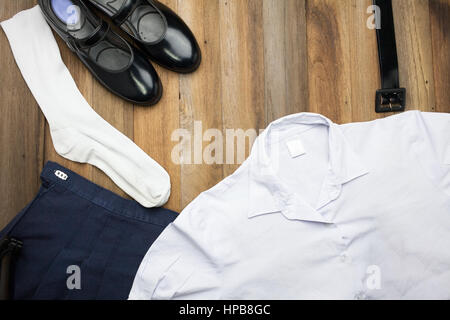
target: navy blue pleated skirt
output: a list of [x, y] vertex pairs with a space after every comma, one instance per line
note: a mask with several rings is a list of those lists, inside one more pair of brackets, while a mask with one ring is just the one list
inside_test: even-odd
[[96, 185], [73, 172], [55, 163], [49, 162], [45, 166], [41, 175], [42, 185], [37, 197], [0, 233], [0, 238], [6, 235], [21, 241], [23, 246], [13, 266], [11, 295], [15, 299], [83, 299], [122, 300], [127, 299], [136, 273], [145, 254], [160, 234], [177, 216], [175, 212], [161, 208], [146, 209], [134, 201], [124, 199], [113, 193]]

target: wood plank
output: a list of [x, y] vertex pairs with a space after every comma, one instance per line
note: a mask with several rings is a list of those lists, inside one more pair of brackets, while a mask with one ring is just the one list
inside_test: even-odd
[[[222, 53], [221, 62], [221, 80], [222, 92], [223, 119], [224, 157], [225, 163], [223, 167], [224, 177], [232, 174], [249, 154], [252, 145], [260, 129], [265, 128], [264, 71], [263, 9], [259, 0], [252, 1], [220, 1], [220, 49]], [[238, 138], [239, 133], [237, 130], [241, 130], [245, 134]]]
[[436, 107], [436, 112], [450, 112], [450, 60], [449, 56], [450, 48], [450, 0], [430, 0], [430, 17], [433, 54], [433, 66]]
[[372, 1], [360, 1], [356, 0], [341, 2], [326, 0], [307, 2], [308, 58], [310, 111], [320, 113], [339, 123], [373, 119], [378, 117], [374, 111], [374, 102], [375, 92], [379, 87], [379, 77], [375, 31], [368, 29], [366, 23], [368, 18], [367, 9]]
[[292, 0], [283, 1], [271, 0], [263, 0], [264, 31], [265, 91], [266, 124], [285, 115], [305, 111], [308, 109], [308, 79], [306, 37], [306, 1]]
[[321, 113], [336, 122], [343, 122], [348, 119], [351, 112], [351, 78], [350, 53], [348, 45], [348, 41], [350, 36], [348, 28], [345, 24], [349, 22], [348, 12], [350, 4], [348, 1], [343, 2], [339, 2], [327, 0], [307, 1], [307, 27], [308, 49], [309, 93], [309, 110], [312, 112]]
[[[223, 178], [223, 171], [220, 164], [214, 164], [210, 165], [203, 162], [202, 151], [209, 143], [204, 142], [195, 149], [194, 139], [195, 121], [202, 126], [199, 131], [199, 136], [201, 140], [204, 131], [210, 128], [222, 129], [222, 105], [221, 97], [220, 68], [222, 55], [220, 51], [220, 36], [218, 24], [220, 20], [219, 13], [219, 4], [217, 0], [178, 0], [178, 10], [195, 35], [203, 52], [203, 60], [199, 70], [192, 74], [180, 76], [180, 127], [187, 130], [191, 135], [192, 139], [191, 150], [191, 157], [192, 163], [199, 162], [199, 164], [182, 164], [181, 169], [181, 207], [183, 208], [202, 192], [213, 186]], [[199, 157], [194, 157], [196, 152]]]
[[383, 117], [375, 112], [375, 96], [376, 92], [381, 86], [379, 68], [378, 51], [376, 35], [376, 31], [367, 27], [367, 22], [371, 14], [367, 13], [367, 8], [372, 4], [372, 0], [356, 0], [347, 8], [350, 18], [347, 22], [349, 24], [347, 28], [349, 33], [347, 47], [350, 52], [347, 72], [349, 72], [351, 81], [347, 86], [351, 86], [351, 116], [341, 120], [346, 122], [357, 121], [367, 121]]
[[400, 86], [407, 88], [407, 110], [418, 109], [424, 111], [435, 111], [435, 93], [433, 71], [433, 65], [430, 20], [428, 0], [394, 0], [393, 7], [399, 63]]
[[308, 88], [308, 61], [307, 38], [306, 0], [286, 0], [285, 11], [285, 24], [284, 28], [285, 44], [285, 58], [287, 71], [286, 72], [286, 98], [287, 108], [286, 115], [293, 113], [304, 112], [308, 110], [308, 99], [309, 95]]
[[[0, 230], [4, 227], [23, 207], [35, 197], [40, 185], [39, 176], [43, 161], [44, 125], [44, 119], [16, 64], [5, 34], [2, 29], [0, 33], [0, 81], [1, 85], [0, 90], [0, 143], [2, 150], [0, 154], [0, 174], [1, 178], [0, 189]], [[20, 1], [1, 1], [0, 6], [0, 21], [8, 19], [20, 11], [30, 8], [35, 4], [36, 0], [22, 0]]]
[[[155, 68], [160, 76], [163, 86], [163, 96], [160, 102], [155, 106], [149, 108], [143, 107], [135, 107], [134, 116], [134, 142], [139, 146], [156, 161], [167, 170], [171, 178], [172, 189], [170, 199], [166, 207], [179, 212], [181, 207], [180, 177], [181, 171], [180, 167], [173, 162], [171, 158], [171, 152], [173, 145], [170, 141], [173, 130], [180, 127], [179, 116], [179, 75], [173, 72], [168, 71], [158, 66], [154, 63]], [[161, 1], [175, 11], [179, 10], [178, 9], [176, 0]]]
[[263, 0], [264, 30], [264, 45], [265, 75], [265, 107], [267, 124], [276, 119], [289, 112], [287, 103], [286, 94], [287, 89], [286, 84], [286, 62], [285, 55], [286, 51], [285, 44], [285, 35], [284, 25], [279, 21], [284, 21], [285, 13], [285, 4], [275, 0]]

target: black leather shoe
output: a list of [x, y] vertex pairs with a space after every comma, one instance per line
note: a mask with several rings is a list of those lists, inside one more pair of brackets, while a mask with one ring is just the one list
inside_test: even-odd
[[152, 65], [141, 51], [131, 46], [122, 38], [111, 30], [108, 23], [102, 20], [91, 12], [81, 0], [39, 0], [39, 4], [49, 25], [55, 30], [98, 80], [102, 84], [113, 93], [130, 102], [141, 105], [154, 105], [160, 100], [162, 93], [161, 81]]
[[148, 55], [153, 61], [170, 70], [181, 73], [189, 73], [195, 71], [199, 66], [201, 62], [201, 51], [197, 42], [194, 36], [189, 28], [178, 15], [169, 8], [156, 0], [89, 0], [93, 5], [111, 18], [119, 26], [133, 38], [136, 42]]

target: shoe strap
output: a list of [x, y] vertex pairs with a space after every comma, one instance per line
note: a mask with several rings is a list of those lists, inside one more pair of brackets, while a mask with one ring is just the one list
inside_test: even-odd
[[125, 0], [121, 8], [112, 16], [112, 20], [113, 20], [115, 24], [119, 26], [123, 24], [139, 5], [141, 3], [140, 1], [130, 0]]
[[71, 36], [69, 39], [69, 43], [74, 47], [76, 48], [76, 47], [84, 49], [91, 47], [97, 44], [104, 39], [109, 31], [110, 27], [108, 23], [106, 21], [102, 20], [102, 22], [100, 26], [89, 36], [83, 39], [77, 39]]

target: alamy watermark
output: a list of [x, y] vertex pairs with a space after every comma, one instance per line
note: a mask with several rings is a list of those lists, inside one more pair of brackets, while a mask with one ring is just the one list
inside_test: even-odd
[[366, 24], [368, 29], [374, 30], [375, 29], [379, 30], [382, 26], [381, 25], [381, 10], [379, 6], [375, 5], [372, 5], [367, 8], [367, 13], [370, 14]]
[[242, 164], [255, 141], [259, 132], [255, 129], [226, 129], [224, 132], [218, 129], [212, 128], [203, 131], [203, 125], [201, 121], [194, 121], [194, 126], [192, 132], [186, 129], [176, 129], [171, 136], [171, 141], [177, 143], [172, 149], [171, 156], [172, 162], [178, 165], [187, 164], [206, 164], [210, 165], [217, 164]]
[[381, 268], [376, 265], [372, 265], [367, 267], [366, 272], [367, 276], [366, 281], [366, 285], [367, 289], [372, 290], [381, 290], [381, 280], [382, 282], [381, 273]]
[[75, 265], [71, 265], [67, 267], [66, 272], [69, 275], [66, 281], [66, 285], [69, 290], [81, 290], [81, 269], [79, 266]]

